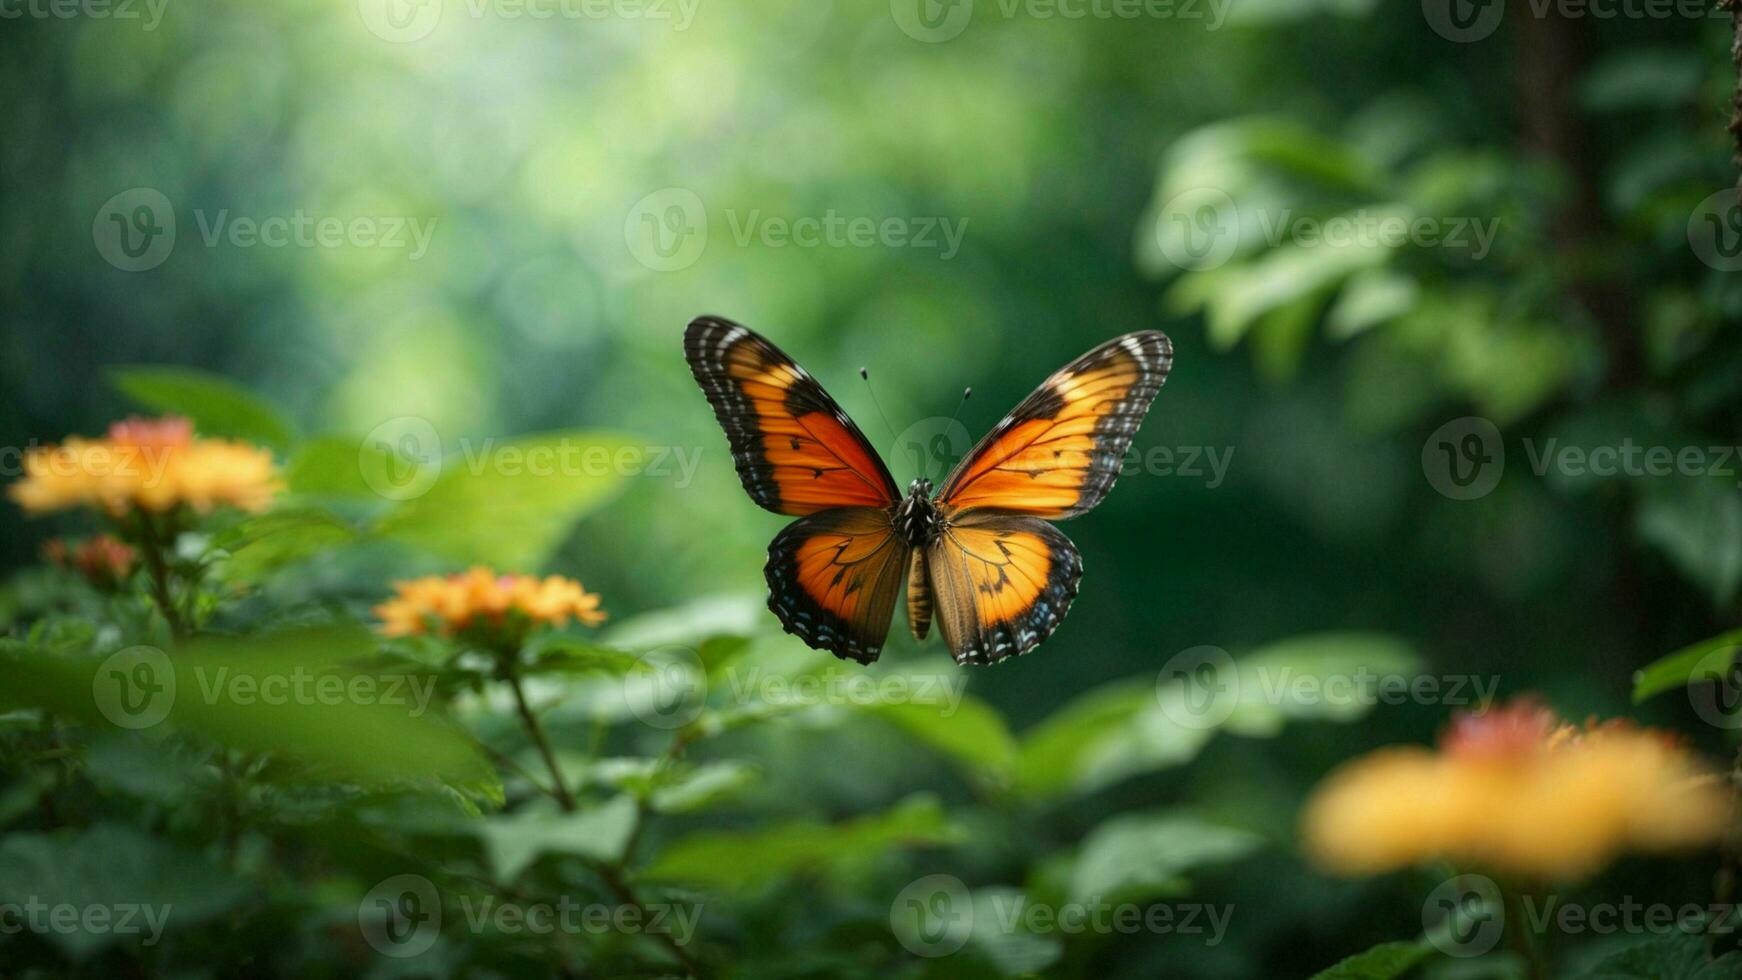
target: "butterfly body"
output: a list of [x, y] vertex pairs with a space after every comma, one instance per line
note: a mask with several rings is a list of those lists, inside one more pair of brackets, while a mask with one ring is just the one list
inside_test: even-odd
[[910, 483], [908, 495], [897, 505], [892, 518], [892, 525], [911, 547], [923, 547], [929, 545], [942, 531], [942, 516], [931, 497], [933, 490], [931, 481], [921, 478]]
[[799, 518], [775, 536], [765, 568], [770, 607], [786, 629], [814, 647], [869, 665], [881, 653], [897, 597], [905, 592], [910, 630], [923, 641], [934, 621], [956, 661], [982, 665], [1027, 652], [1049, 637], [1068, 610], [1081, 580], [1082, 559], [1067, 537], [1048, 522], [1082, 514], [1096, 505], [1111, 487], [1138, 426], [1171, 367], [1171, 343], [1155, 330], [1129, 334], [1098, 346], [1047, 379], [959, 463], [936, 492], [930, 480], [914, 480], [904, 496], [857, 426], [810, 375], [766, 339], [727, 319], [701, 316], [685, 330], [686, 358], [728, 438], [737, 472], [752, 500], [769, 510]]

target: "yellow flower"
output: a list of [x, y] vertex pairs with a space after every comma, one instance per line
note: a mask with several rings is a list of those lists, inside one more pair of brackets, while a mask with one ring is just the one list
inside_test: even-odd
[[106, 437], [98, 439], [69, 437], [63, 444], [26, 453], [23, 478], [8, 489], [11, 497], [28, 512], [40, 513], [80, 506], [99, 508], [118, 516], [133, 508], [160, 513], [184, 504], [203, 514], [222, 504], [253, 512], [264, 510], [282, 488], [270, 452], [250, 445], [224, 440], [195, 438], [188, 420], [167, 416], [161, 419], [132, 418], [112, 424]]
[[374, 608], [386, 636], [419, 635], [432, 632], [450, 636], [475, 627], [498, 629], [516, 619], [531, 625], [564, 625], [572, 618], [593, 627], [607, 619], [596, 594], [587, 593], [578, 582], [558, 576], [543, 578], [519, 575], [500, 575], [480, 566], [465, 573], [444, 577], [428, 577], [394, 583], [395, 597]]
[[1302, 831], [1308, 852], [1327, 869], [1344, 874], [1374, 874], [1440, 857], [1534, 878], [1574, 878], [1595, 872], [1623, 850], [1664, 850], [1696, 846], [1717, 839], [1729, 820], [1728, 800], [1718, 781], [1708, 776], [1689, 753], [1668, 735], [1617, 722], [1577, 730], [1535, 704], [1522, 703], [1456, 719], [1436, 752], [1417, 747], [1386, 748], [1349, 764], [1327, 778], [1305, 808]]

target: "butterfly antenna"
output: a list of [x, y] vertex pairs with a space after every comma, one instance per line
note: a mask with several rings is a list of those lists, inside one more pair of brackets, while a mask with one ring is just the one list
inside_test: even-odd
[[957, 407], [951, 418], [952, 423], [959, 421], [960, 414], [964, 406], [971, 396], [972, 390], [971, 386], [965, 388]]
[[898, 440], [898, 437], [884, 412], [872, 386], [869, 381], [869, 376], [867, 367], [860, 367], [859, 373], [866, 386], [874, 405], [888, 432], [892, 443]]

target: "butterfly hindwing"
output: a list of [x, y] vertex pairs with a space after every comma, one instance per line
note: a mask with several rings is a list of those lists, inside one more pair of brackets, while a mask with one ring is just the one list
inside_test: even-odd
[[1081, 558], [1067, 536], [1041, 519], [977, 511], [966, 511], [947, 516], [951, 524], [926, 550], [927, 577], [935, 600], [938, 625], [954, 659], [963, 664], [988, 664], [1029, 651], [1047, 638], [1063, 618], [1077, 592], [1082, 570]]
[[1155, 330], [1125, 335], [1102, 344], [1053, 374], [983, 439], [948, 476], [939, 495], [940, 502], [954, 508], [981, 508], [1058, 520], [1079, 515], [1096, 506], [1113, 485], [1131, 441], [1172, 365], [1172, 346], [1166, 335]]
[[757, 504], [776, 513], [801, 516], [836, 507], [885, 507], [895, 502], [899, 493], [885, 465], [855, 424], [815, 380], [782, 351], [756, 333], [727, 319], [703, 316], [691, 321], [684, 336], [686, 358], [727, 436], [734, 463], [746, 491]]
[[890, 627], [894, 606], [908, 568], [910, 545], [896, 534], [887, 511], [860, 507], [824, 510], [791, 523], [771, 543], [765, 574], [770, 590], [769, 604], [788, 632], [796, 634], [809, 645], [866, 664], [877, 660]]

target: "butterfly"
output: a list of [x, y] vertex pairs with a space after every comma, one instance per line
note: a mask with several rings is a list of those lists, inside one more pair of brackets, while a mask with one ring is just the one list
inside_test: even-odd
[[770, 511], [799, 518], [774, 537], [765, 569], [770, 607], [788, 632], [841, 658], [871, 664], [882, 650], [904, 579], [909, 628], [923, 642], [935, 617], [944, 640], [958, 664], [989, 664], [1033, 650], [1057, 628], [1078, 591], [1083, 561], [1070, 540], [1050, 523], [1089, 512], [1112, 488], [1126, 451], [1172, 365], [1172, 342], [1158, 330], [1131, 333], [1103, 343], [1050, 376], [958, 463], [935, 494], [929, 479], [914, 479], [904, 497], [881, 458], [856, 425], [813, 377], [770, 341], [730, 319], [703, 315], [689, 323], [684, 338], [685, 357], [727, 437], [738, 476], [753, 502]]

